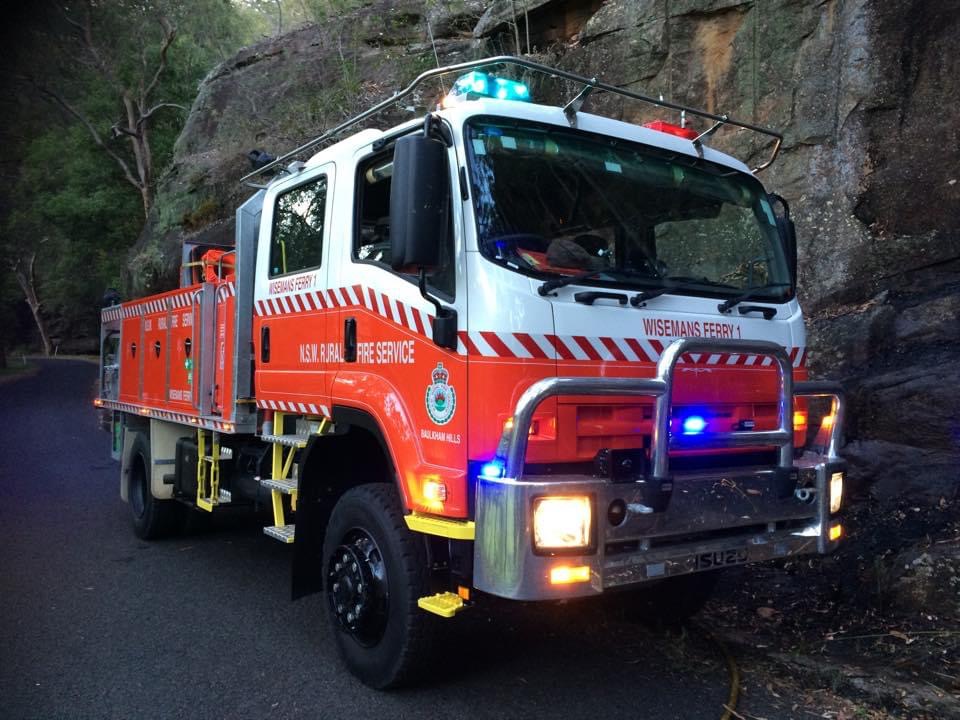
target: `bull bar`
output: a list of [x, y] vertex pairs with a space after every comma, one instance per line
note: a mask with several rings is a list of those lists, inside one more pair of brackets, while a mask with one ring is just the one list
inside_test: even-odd
[[[595, 595], [610, 589], [708, 569], [722, 563], [706, 562], [710, 557], [748, 562], [833, 550], [839, 541], [830, 539], [829, 487], [831, 475], [846, 467], [838, 455], [845, 401], [837, 383], [793, 381], [791, 362], [784, 348], [772, 342], [686, 338], [673, 341], [662, 353], [652, 378], [598, 378], [552, 377], [535, 382], [517, 401], [511, 426], [501, 438], [503, 478], [480, 477], [477, 484], [474, 584], [479, 590], [510, 599], [533, 600]], [[529, 429], [538, 406], [549, 397], [568, 396], [654, 397], [649, 474], [628, 484], [588, 475], [525, 476], [524, 467]], [[670, 432], [672, 392], [676, 365], [686, 353], [730, 353], [771, 357], [778, 374], [778, 427], [773, 430], [738, 430], [697, 435], [695, 439]], [[585, 495], [591, 498], [595, 544], [582, 554], [550, 554], [534, 549], [531, 506], [536, 497], [559, 494]], [[778, 447], [777, 466], [670, 475], [669, 450], [691, 448]], [[793, 428], [793, 398], [831, 398], [829, 441], [817, 451], [794, 459]], [[549, 570], [560, 562], [590, 568], [590, 582], [571, 585], [552, 585]], [[620, 499], [628, 510], [626, 520], [616, 527], [607, 522], [605, 508]], [[805, 494], [794, 492], [800, 473], [813, 479]], [[627, 550], [607, 552], [613, 545]]]

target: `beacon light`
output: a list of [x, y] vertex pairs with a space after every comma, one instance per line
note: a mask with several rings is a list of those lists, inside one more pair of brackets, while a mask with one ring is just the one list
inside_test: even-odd
[[480, 472], [481, 478], [488, 479], [498, 479], [504, 476], [504, 467], [502, 462], [498, 460], [493, 460], [483, 465]]
[[682, 425], [683, 434], [688, 435], [693, 435], [702, 433], [706, 428], [707, 424], [706, 420], [701, 416], [697, 415], [690, 415], [683, 420]]
[[694, 130], [689, 128], [658, 120], [642, 124], [643, 127], [664, 133], [690, 140], [696, 139], [700, 134]]
[[529, 102], [531, 98], [529, 88], [523, 83], [506, 78], [496, 77], [480, 71], [474, 70], [462, 76], [455, 81], [450, 92], [444, 99], [442, 103], [443, 107], [449, 107], [464, 99], [489, 98]]

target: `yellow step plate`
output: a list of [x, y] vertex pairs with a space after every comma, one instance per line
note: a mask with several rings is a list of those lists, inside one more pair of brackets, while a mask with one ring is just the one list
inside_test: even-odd
[[422, 609], [445, 618], [452, 618], [457, 613], [465, 608], [463, 599], [457, 594], [450, 592], [446, 592], [424, 597], [418, 599], [418, 606]]

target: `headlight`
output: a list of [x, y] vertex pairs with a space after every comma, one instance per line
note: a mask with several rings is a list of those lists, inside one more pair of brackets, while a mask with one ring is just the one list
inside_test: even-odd
[[836, 472], [831, 475], [830, 486], [830, 514], [839, 512], [842, 503], [843, 487], [843, 472]]
[[584, 548], [590, 546], [592, 514], [590, 497], [585, 496], [565, 496], [561, 497], [542, 497], [534, 500], [533, 511], [534, 541], [536, 548], [542, 550]]

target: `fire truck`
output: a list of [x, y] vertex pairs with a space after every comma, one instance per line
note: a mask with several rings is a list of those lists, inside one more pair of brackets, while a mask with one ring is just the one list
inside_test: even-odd
[[[244, 178], [257, 191], [236, 210], [235, 245], [225, 248], [185, 246], [181, 288], [102, 309], [100, 406], [110, 415], [113, 456], [121, 462], [121, 497], [130, 505], [136, 536], [151, 540], [180, 530], [185, 514], [245, 507], [273, 515], [263, 533], [292, 547], [293, 596], [322, 592], [340, 657], [369, 686], [386, 689], [413, 680], [429, 658], [436, 628], [484, 598], [547, 601], [616, 595], [628, 603], [653, 598], [653, 613], [693, 612], [723, 567], [832, 551], [840, 541], [844, 467], [839, 452], [844, 399], [838, 385], [808, 380], [804, 323], [796, 295], [797, 247], [788, 205], [755, 178], [776, 156], [782, 136], [768, 129], [641, 94], [521, 58], [496, 57], [429, 70], [388, 99]], [[387, 130], [345, 131], [413, 96], [441, 77], [456, 78], [435, 110]], [[770, 156], [755, 169], [706, 143], [726, 128], [759, 136]], [[620, 108], [630, 103], [671, 118], [631, 123], [584, 111], [589, 96], [602, 94]], [[551, 106], [534, 101], [536, 78], [563, 83], [570, 99]]]

